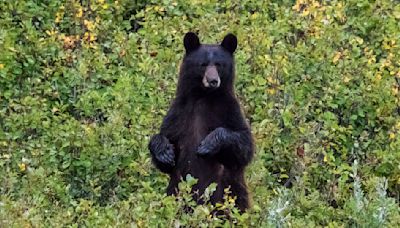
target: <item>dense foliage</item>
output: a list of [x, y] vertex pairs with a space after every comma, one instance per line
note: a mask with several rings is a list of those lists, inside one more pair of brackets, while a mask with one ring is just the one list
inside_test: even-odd
[[[393, 0], [374, 1], [362, 0], [336, 1], [296, 0], [240, 1], [194, 0], [153, 0], [39, 1], [35, 0], [13, 1], [0, 0], [0, 227], [122, 226], [145, 227], [213, 226], [310, 227], [319, 226], [338, 227], [342, 226], [367, 227], [400, 227], [400, 4]], [[196, 179], [181, 184], [182, 194], [175, 198], [164, 195], [167, 178], [152, 166], [147, 148], [149, 136], [156, 132], [174, 94], [178, 69], [183, 53], [182, 37], [188, 31], [197, 31], [204, 42], [215, 43], [230, 31], [239, 37], [239, 49], [236, 55], [237, 75], [236, 90], [253, 130], [257, 147], [256, 158], [247, 171], [247, 177], [253, 200], [252, 210], [240, 215], [232, 206], [233, 199], [227, 199], [226, 204], [216, 206], [232, 212], [228, 218], [216, 218], [209, 215], [213, 205], [195, 206], [187, 193]], [[184, 213], [183, 206], [193, 206], [193, 214]]]

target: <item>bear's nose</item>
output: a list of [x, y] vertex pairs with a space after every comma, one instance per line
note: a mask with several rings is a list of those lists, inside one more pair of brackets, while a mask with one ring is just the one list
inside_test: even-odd
[[219, 85], [219, 83], [217, 79], [212, 79], [208, 81], [208, 82], [210, 86], [210, 87], [215, 88], [217, 88]]
[[204, 87], [214, 89], [219, 87], [221, 83], [218, 72], [216, 66], [212, 65], [213, 66], [207, 66], [206, 70], [204, 74], [202, 82], [203, 82]]

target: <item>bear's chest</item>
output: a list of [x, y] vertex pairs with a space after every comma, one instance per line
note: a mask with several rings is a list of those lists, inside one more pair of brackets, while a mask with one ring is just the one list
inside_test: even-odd
[[192, 107], [185, 110], [185, 117], [187, 118], [181, 120], [182, 122], [178, 124], [182, 130], [180, 133], [179, 142], [178, 142], [180, 150], [184, 156], [190, 154], [194, 154], [198, 146], [205, 137], [211, 132], [215, 129], [219, 127], [223, 127], [223, 121], [225, 113], [218, 112], [218, 107], [212, 105], [207, 103], [197, 102], [195, 106]]
[[199, 178], [198, 188], [203, 189], [212, 182], [216, 182], [218, 183], [223, 173], [223, 167], [216, 159], [197, 156], [196, 152], [198, 147], [204, 138], [211, 132], [222, 124], [219, 115], [214, 115], [210, 112], [201, 111], [197, 110], [186, 124], [186, 132], [181, 139], [179, 143], [180, 145], [180, 152], [178, 160], [178, 169], [180, 174], [184, 176], [189, 173], [196, 178]]
[[221, 114], [218, 110], [218, 108], [211, 105], [200, 104], [198, 106], [194, 107], [192, 112], [188, 115], [188, 119], [186, 122], [187, 126], [186, 129], [189, 136], [193, 138], [191, 142], [195, 142], [199, 144], [208, 134], [218, 127], [222, 127], [225, 113]]

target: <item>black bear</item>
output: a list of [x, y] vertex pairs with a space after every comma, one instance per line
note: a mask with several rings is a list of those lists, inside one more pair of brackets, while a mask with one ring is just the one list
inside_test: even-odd
[[249, 207], [249, 200], [247, 188], [244, 177], [244, 170], [252, 159], [254, 152], [253, 140], [250, 129], [245, 120], [234, 92], [234, 79], [235, 75], [233, 55], [237, 47], [237, 38], [232, 34], [226, 35], [221, 44], [201, 44], [198, 37], [195, 33], [189, 32], [184, 37], [185, 54], [180, 69], [179, 79], [175, 98], [161, 126], [160, 133], [153, 136], [149, 143], [149, 149], [151, 153], [153, 162], [156, 167], [170, 176], [170, 181], [167, 190], [167, 194], [176, 194], [179, 181], [189, 173], [199, 181], [193, 188], [196, 200], [201, 203], [201, 196], [206, 188], [212, 183], [217, 183], [217, 188], [211, 198], [212, 203], [222, 202], [225, 188], [229, 188], [231, 193], [236, 199], [236, 205], [242, 212]]

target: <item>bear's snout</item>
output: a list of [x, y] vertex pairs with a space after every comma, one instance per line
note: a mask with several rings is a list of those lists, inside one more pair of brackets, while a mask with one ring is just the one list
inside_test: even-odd
[[207, 66], [202, 82], [205, 88], [212, 88], [214, 89], [219, 87], [221, 83], [221, 82], [216, 66], [212, 65], [214, 66]]

